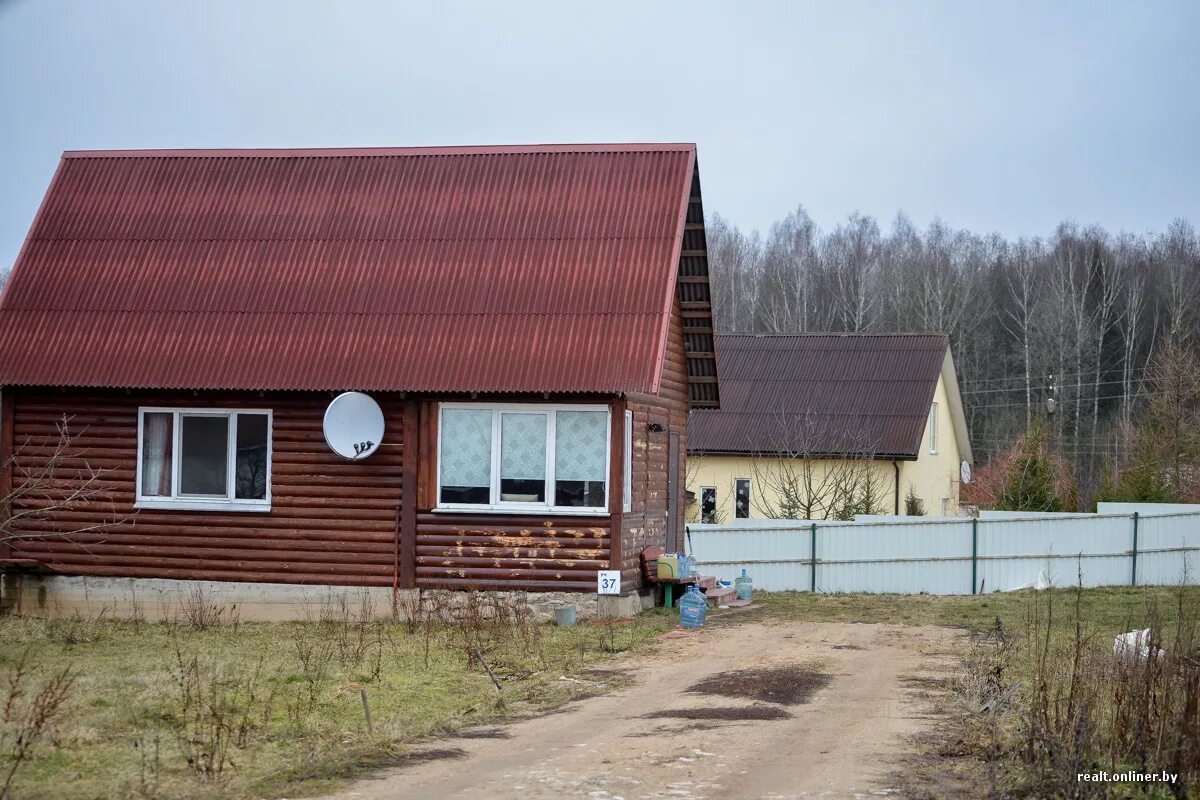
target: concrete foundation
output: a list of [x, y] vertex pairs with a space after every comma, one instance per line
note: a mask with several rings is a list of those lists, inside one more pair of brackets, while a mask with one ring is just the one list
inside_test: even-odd
[[[469, 603], [469, 593], [443, 590], [400, 590], [393, 595], [391, 588], [326, 586], [212, 581], [186, 581], [138, 578], [112, 578], [7, 574], [0, 576], [0, 612], [47, 618], [80, 616], [153, 621], [186, 619], [192, 613], [218, 614], [244, 622], [265, 621], [316, 620], [331, 614], [405, 619], [437, 609], [448, 613]], [[503, 598], [525, 604], [538, 622], [552, 620], [556, 607], [575, 605], [579, 619], [631, 617], [653, 604], [652, 595], [599, 596], [587, 593], [553, 592], [503, 592]]]

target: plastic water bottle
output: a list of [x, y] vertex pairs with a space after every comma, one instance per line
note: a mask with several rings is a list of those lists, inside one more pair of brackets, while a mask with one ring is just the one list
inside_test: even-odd
[[691, 572], [689, 570], [690, 564], [686, 555], [681, 551], [676, 554], [679, 567], [679, 578], [687, 578], [691, 576]]
[[687, 570], [687, 577], [694, 577], [698, 575], [697, 561], [693, 554], [686, 556]]
[[739, 576], [735, 579], [734, 584], [737, 600], [751, 601], [753, 588], [752, 579], [748, 576], [747, 572], [744, 568]]
[[707, 598], [701, 593], [696, 585], [692, 584], [688, 586], [687, 592], [679, 602], [679, 617], [680, 625], [686, 628], [699, 628], [704, 624], [707, 612]]

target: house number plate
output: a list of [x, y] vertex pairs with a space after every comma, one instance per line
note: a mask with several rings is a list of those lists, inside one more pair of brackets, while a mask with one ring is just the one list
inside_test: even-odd
[[621, 591], [621, 580], [620, 571], [616, 570], [600, 570], [597, 574], [597, 592], [601, 595], [619, 595]]

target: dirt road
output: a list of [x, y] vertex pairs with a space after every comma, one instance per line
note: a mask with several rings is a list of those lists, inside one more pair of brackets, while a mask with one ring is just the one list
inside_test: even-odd
[[949, 670], [960, 644], [957, 632], [943, 628], [848, 624], [746, 622], [707, 628], [697, 634], [664, 642], [654, 653], [623, 661], [634, 683], [613, 693], [573, 703], [560, 712], [495, 728], [469, 731], [425, 746], [427, 759], [356, 784], [336, 797], [340, 800], [487, 798], [491, 800], [578, 797], [602, 800], [733, 798], [842, 798], [899, 796], [889, 779], [907, 746], [906, 737], [933, 725], [905, 679]]

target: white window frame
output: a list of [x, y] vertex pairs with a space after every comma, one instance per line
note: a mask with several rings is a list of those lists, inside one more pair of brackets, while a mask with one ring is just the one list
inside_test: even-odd
[[929, 414], [929, 452], [932, 454], [938, 454], [938, 406], [937, 402], [932, 402]]
[[[733, 519], [750, 519], [752, 512], [752, 499], [753, 483], [751, 479], [747, 477], [735, 477], [733, 484]], [[747, 513], [747, 517], [739, 517], [737, 513], [737, 496], [738, 498], [737, 484], [744, 480], [747, 484], [747, 502], [746, 507]]]
[[623, 512], [627, 513], [632, 512], [632, 469], [633, 457], [632, 453], [633, 433], [633, 411], [627, 409], [624, 413], [623, 460], [623, 470], [622, 474], [623, 486]]
[[[493, 513], [528, 513], [585, 516], [605, 516], [609, 514], [609, 501], [611, 489], [611, 435], [612, 415], [610, 406], [597, 404], [546, 404], [443, 402], [438, 405], [437, 425], [436, 504], [433, 511]], [[601, 411], [606, 414], [605, 487], [603, 507], [553, 506], [556, 489], [555, 478], [556, 411]], [[441, 501], [442, 412], [446, 409], [488, 410], [492, 412], [490, 499], [489, 504], [445, 503]], [[500, 501], [501, 417], [505, 413], [547, 414], [546, 471], [546, 503]]]
[[[138, 407], [137, 430], [137, 463], [135, 477], [136, 509], [154, 509], [229, 512], [271, 512], [271, 493], [273, 456], [273, 414], [271, 409], [250, 408], [164, 407]], [[182, 435], [181, 416], [212, 417], [224, 417], [229, 420], [227, 438], [227, 496], [223, 498], [209, 498], [194, 496], [181, 496], [179, 490], [181, 475], [180, 465], [182, 457], [181, 445]], [[236, 477], [237, 414], [258, 414], [267, 416], [267, 441], [266, 490], [264, 499], [239, 499], [235, 497]], [[172, 456], [171, 467], [172, 496], [142, 496], [143, 444], [144, 418], [147, 413], [172, 413]]]
[[713, 509], [714, 523], [719, 512], [719, 497], [716, 486], [700, 486], [700, 519], [701, 523], [705, 523], [704, 516], [704, 492], [711, 490], [713, 494]]

